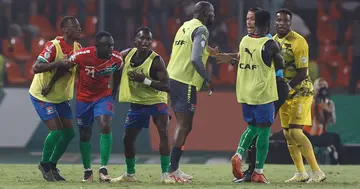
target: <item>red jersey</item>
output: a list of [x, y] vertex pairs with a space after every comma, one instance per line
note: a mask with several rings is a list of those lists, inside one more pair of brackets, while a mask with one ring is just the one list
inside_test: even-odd
[[[52, 41], [50, 41], [46, 43], [43, 50], [38, 57], [38, 60], [42, 62], [45, 62], [49, 63], [54, 61], [56, 56], [56, 48]], [[63, 37], [57, 37], [54, 39], [58, 40], [61, 47], [62, 51], [66, 58], [69, 55], [73, 53], [73, 49], [74, 45], [70, 45], [68, 44], [64, 41]], [[79, 43], [79, 48], [82, 48], [80, 44]]]
[[103, 97], [110, 96], [112, 92], [109, 81], [110, 81], [111, 75], [115, 70], [120, 68], [123, 62], [122, 58], [119, 52], [113, 51], [111, 59], [107, 60], [103, 59], [99, 59], [96, 55], [96, 48], [93, 46], [85, 48], [76, 51], [69, 59], [69, 61], [77, 65], [77, 67], [80, 71], [79, 81], [77, 87], [77, 100], [84, 102], [93, 102]]

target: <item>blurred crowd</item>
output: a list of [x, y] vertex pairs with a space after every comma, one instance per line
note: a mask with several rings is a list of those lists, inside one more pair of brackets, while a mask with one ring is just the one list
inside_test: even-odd
[[[142, 25], [148, 26], [153, 32], [154, 39], [152, 46], [167, 62], [170, 56], [173, 39], [177, 30], [184, 21], [191, 19], [193, 6], [199, 0], [104, 0], [104, 13], [100, 8], [100, 0], [0, 0], [0, 44], [1, 63], [4, 67], [6, 84], [27, 86], [33, 77], [29, 70], [39, 50], [46, 41], [53, 38], [57, 35], [61, 35], [61, 30], [58, 25], [62, 16], [73, 15], [77, 17], [82, 26], [83, 34], [80, 42], [83, 46], [94, 45], [92, 38], [99, 28], [100, 15], [104, 15], [103, 29], [109, 31], [114, 37], [116, 41], [116, 49], [120, 50], [132, 46], [136, 29]], [[268, 9], [274, 16], [277, 9], [282, 8], [288, 8], [293, 12], [292, 29], [300, 33], [307, 39], [310, 49], [310, 73], [313, 80], [323, 76], [327, 81], [330, 88], [348, 89], [350, 93], [355, 93], [359, 79], [357, 74], [360, 70], [360, 41], [356, 35], [360, 27], [359, 21], [360, 3], [352, 0], [245, 0], [208, 0], [215, 6], [216, 21], [215, 25], [209, 27], [210, 35], [209, 45], [218, 46], [221, 52], [236, 52], [242, 36], [246, 33], [244, 13], [251, 7], [262, 7]], [[235, 82], [236, 68], [226, 65], [217, 65], [214, 59], [209, 58], [207, 70], [211, 73], [215, 83], [232, 88]], [[273, 26], [270, 33], [275, 34]]]

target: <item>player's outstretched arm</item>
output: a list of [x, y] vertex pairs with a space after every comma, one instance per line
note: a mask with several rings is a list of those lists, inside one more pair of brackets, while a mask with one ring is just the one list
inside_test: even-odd
[[283, 69], [285, 66], [284, 59], [281, 53], [280, 47], [278, 45], [274, 40], [269, 41], [270, 44], [269, 44], [273, 59], [275, 64], [275, 68], [276, 70], [281, 69]]
[[213, 57], [217, 57], [215, 56], [220, 53], [219, 52], [218, 46], [217, 46], [213, 48], [209, 46], [207, 48], [208, 53], [209, 51], [209, 56]]
[[216, 58], [216, 63], [219, 64], [229, 64], [236, 65], [238, 63], [239, 59], [239, 53], [219, 53], [215, 56]]
[[68, 61], [55, 61], [57, 62], [53, 62], [59, 64], [58, 68], [53, 76], [47, 86], [42, 89], [41, 93], [44, 97], [47, 96], [57, 81], [62, 77], [68, 72], [70, 71], [68, 70], [76, 65]]
[[38, 60], [36, 60], [35, 64], [33, 66], [33, 71], [35, 74], [40, 73], [47, 72], [57, 68], [64, 67], [68, 66], [66, 65], [68, 64], [64, 61], [58, 61], [49, 63]]

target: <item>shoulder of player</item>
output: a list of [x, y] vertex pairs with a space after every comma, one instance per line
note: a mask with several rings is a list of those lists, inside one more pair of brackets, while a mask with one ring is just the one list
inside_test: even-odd
[[56, 48], [54, 42], [53, 44], [53, 40], [49, 41], [44, 45], [44, 50], [51, 51], [56, 51]]
[[166, 66], [165, 62], [161, 56], [157, 54], [154, 58], [153, 60], [152, 67], [158, 68], [165, 67], [166, 67]]
[[193, 38], [198, 35], [205, 35], [205, 37], [208, 37], [209, 36], [209, 32], [207, 28], [205, 27], [207, 26], [200, 26], [198, 27], [193, 31], [192, 36]]
[[124, 50], [123, 49], [120, 53], [120, 55], [124, 60], [128, 54], [133, 48], [128, 48]]
[[120, 52], [113, 50], [112, 53], [112, 58], [119, 60], [121, 60], [122, 62], [123, 58]]
[[298, 33], [294, 31], [292, 31], [293, 42], [294, 46], [302, 46], [300, 47], [308, 46], [308, 44], [306, 40], [303, 36]]
[[78, 50], [71, 54], [71, 57], [77, 57], [90, 54], [92, 50], [92, 48], [90, 47], [85, 47], [87, 48], [82, 48]]

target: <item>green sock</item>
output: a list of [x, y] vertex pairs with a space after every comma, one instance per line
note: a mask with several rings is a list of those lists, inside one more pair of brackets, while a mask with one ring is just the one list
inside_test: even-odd
[[161, 167], [162, 173], [164, 173], [168, 172], [169, 167], [170, 163], [170, 156], [160, 156]]
[[53, 152], [50, 158], [50, 162], [57, 163], [61, 157], [65, 152], [68, 146], [71, 141], [75, 136], [75, 132], [74, 128], [65, 128], [61, 130], [60, 129], [61, 136], [58, 143], [57, 143]]
[[238, 145], [237, 152], [238, 153], [242, 156], [243, 156], [245, 151], [248, 149], [251, 144], [253, 140], [257, 135], [258, 133], [258, 129], [260, 129], [256, 126], [248, 125], [247, 129], [244, 132], [241, 137], [240, 141]]
[[90, 169], [91, 167], [91, 145], [90, 141], [86, 142], [81, 142], [80, 140], [80, 149], [81, 153], [82, 161], [84, 168], [85, 169]]
[[271, 131], [269, 126], [266, 128], [259, 128], [259, 133], [258, 138], [256, 144], [256, 164], [255, 168], [259, 169], [263, 169], [267, 155], [269, 146], [269, 139]]
[[130, 159], [126, 158], [125, 163], [126, 161], [127, 173], [128, 174], [135, 174], [135, 157]]
[[50, 158], [53, 153], [55, 147], [58, 142], [60, 137], [61, 137], [61, 132], [58, 130], [53, 130], [55, 131], [50, 131], [45, 140], [44, 144], [42, 157], [41, 162], [45, 163], [50, 161]]
[[100, 139], [100, 144], [101, 162], [101, 166], [107, 166], [110, 156], [112, 148], [112, 133], [108, 133], [110, 134], [101, 134]]

